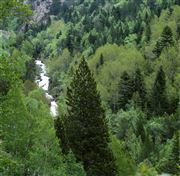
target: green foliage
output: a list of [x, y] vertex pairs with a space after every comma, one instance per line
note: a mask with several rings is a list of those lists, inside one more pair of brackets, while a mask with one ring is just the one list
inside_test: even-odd
[[[125, 71], [130, 75], [135, 72], [139, 65], [140, 69], [144, 64], [144, 60], [141, 54], [135, 47], [123, 46], [118, 47], [118, 46], [114, 44], [115, 45], [106, 44], [105, 46], [98, 48], [95, 54], [91, 57], [89, 61], [90, 67], [93, 71], [98, 84], [98, 90], [100, 91], [101, 95], [103, 101], [110, 104], [110, 106], [115, 107], [116, 110], [117, 108], [119, 97], [118, 95], [119, 89], [118, 85], [121, 77], [124, 71]], [[103, 52], [104, 62], [103, 66], [99, 67], [99, 69], [96, 69], [96, 65], [100, 64], [99, 63], [99, 58]]]
[[[25, 156], [28, 149], [29, 143], [30, 142], [27, 137], [31, 134], [29, 133], [28, 135], [28, 123], [32, 123], [30, 117], [27, 112], [25, 105], [22, 99], [22, 95], [19, 89], [15, 88], [13, 89], [15, 90], [10, 90], [7, 96], [5, 101], [2, 102], [1, 107], [2, 108], [1, 115], [1, 121], [2, 129], [3, 133], [2, 134], [4, 142], [3, 143], [7, 150], [12, 152], [10, 153], [14, 156], [24, 157]], [[13, 122], [17, 121], [16, 122], [16, 123]], [[21, 132], [24, 131], [23, 133]]]
[[3, 175], [13, 176], [18, 174], [20, 169], [20, 166], [17, 161], [13, 160], [12, 156], [4, 151], [0, 148], [0, 173]]
[[135, 175], [136, 169], [135, 162], [123, 148], [123, 143], [116, 138], [115, 136], [111, 136], [111, 141], [110, 145], [116, 160], [117, 169], [118, 173], [118, 175]]
[[169, 173], [173, 173], [171, 174], [178, 175], [179, 173], [179, 145], [178, 132], [177, 132], [172, 139], [167, 141], [166, 145], [161, 147], [162, 149], [161, 148], [159, 155], [160, 153], [160, 160], [158, 162], [156, 166], [158, 171], [163, 171]]
[[127, 148], [130, 155], [136, 162], [141, 161], [142, 161], [143, 157], [143, 146], [145, 142], [146, 138], [146, 132], [143, 124], [145, 123], [145, 116], [140, 110], [136, 109], [133, 107], [132, 107], [127, 111], [120, 111], [115, 115], [110, 116], [109, 118], [110, 124], [110, 128], [115, 135], [120, 139], [124, 141], [125, 141], [126, 148]]
[[31, 15], [32, 12], [30, 11], [29, 6], [24, 4], [24, 0], [19, 0], [21, 1], [15, 0], [5, 0], [0, 2], [0, 19], [1, 19], [12, 16], [24, 16]]
[[141, 163], [138, 168], [138, 172], [137, 176], [157, 176], [158, 174], [156, 170], [155, 171], [155, 167], [154, 169], [151, 164], [147, 161], [146, 161], [142, 163]]
[[179, 135], [179, 131], [177, 131], [174, 136], [173, 139], [173, 143], [172, 150], [170, 156], [167, 170], [171, 173], [176, 174], [178, 175], [180, 172], [179, 173], [180, 162], [180, 158], [179, 143], [180, 139]]
[[[102, 175], [115, 175], [114, 169], [117, 168], [117, 175], [134, 175], [137, 169], [137, 176], [158, 176], [156, 169], [160, 173], [166, 172], [178, 175], [179, 145], [178, 131], [179, 127], [179, 110], [178, 106], [180, 82], [180, 58], [179, 49], [180, 43], [179, 39], [180, 33], [180, 12], [179, 1], [175, 0], [115, 0], [111, 1], [105, 0], [101, 1], [93, 0], [77, 1], [67, 0], [63, 2], [54, 0], [49, 13], [44, 16], [43, 21], [38, 24], [23, 19], [31, 14], [29, 7], [23, 0], [5, 0], [0, 3], [0, 62], [0, 169], [0, 175], [22, 175], [67, 176]], [[48, 67], [47, 71], [50, 78], [49, 92], [58, 101], [60, 117], [54, 121], [50, 115], [49, 108], [50, 103], [47, 99], [43, 90], [39, 90], [33, 82], [37, 73], [34, 62], [35, 58], [40, 58]], [[109, 138], [105, 115], [100, 102], [100, 97], [96, 90], [96, 84], [85, 62], [75, 73], [73, 71], [78, 65], [82, 56], [86, 58], [94, 75], [102, 100], [103, 107], [107, 112], [110, 132], [114, 134], [109, 143]], [[66, 106], [66, 91], [68, 95], [68, 99], [71, 106]], [[72, 80], [70, 87], [67, 91], [67, 87]], [[46, 1], [39, 1], [37, 3], [46, 3]], [[69, 152], [69, 144], [73, 152]]]

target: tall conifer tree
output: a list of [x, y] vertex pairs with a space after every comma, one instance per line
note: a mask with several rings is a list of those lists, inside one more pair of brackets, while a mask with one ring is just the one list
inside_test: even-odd
[[163, 30], [163, 31], [160, 38], [159, 39], [156, 43], [155, 48], [154, 47], [153, 53], [158, 57], [160, 56], [163, 49], [166, 48], [167, 48], [174, 45], [173, 34], [171, 28], [168, 26], [166, 26]]
[[153, 89], [152, 94], [152, 105], [151, 103], [152, 112], [153, 112], [157, 115], [163, 115], [166, 111], [167, 104], [166, 93], [166, 81], [165, 74], [163, 70], [163, 69], [162, 65], [157, 73], [156, 79], [155, 80]]
[[119, 98], [118, 102], [119, 106], [119, 109], [124, 109], [126, 108], [126, 104], [128, 104], [128, 102], [132, 97], [133, 91], [132, 82], [131, 78], [127, 72], [126, 71], [122, 74], [121, 79], [119, 85]]
[[84, 58], [83, 58], [77, 70], [74, 74], [73, 79], [67, 92], [68, 116], [68, 122], [66, 126], [66, 129], [70, 148], [74, 153], [76, 157], [79, 161], [83, 162], [84, 167], [88, 176], [112, 176], [116, 175], [116, 169], [113, 155], [111, 151], [108, 147], [109, 138], [105, 115], [104, 111], [101, 105], [100, 96], [96, 89], [96, 83], [92, 75]]
[[161, 35], [161, 45], [164, 47], [162, 48], [172, 46], [174, 45], [173, 34], [171, 28], [168, 26], [166, 26], [163, 30], [163, 31]]
[[137, 69], [134, 75], [133, 80], [133, 90], [134, 92], [138, 92], [140, 97], [140, 106], [143, 108], [145, 104], [146, 100], [146, 90], [142, 74], [141, 75], [141, 70], [139, 69]]

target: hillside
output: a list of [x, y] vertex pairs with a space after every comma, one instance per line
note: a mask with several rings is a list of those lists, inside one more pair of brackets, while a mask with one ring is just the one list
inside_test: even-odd
[[179, 146], [180, 124], [180, 11], [180, 0], [62, 0], [42, 0], [14, 1], [10, 0], [8, 4], [0, 1], [0, 118], [0, 175], [11, 176], [25, 176], [30, 175], [49, 176], [156, 176], [165, 174], [176, 176], [180, 174]]

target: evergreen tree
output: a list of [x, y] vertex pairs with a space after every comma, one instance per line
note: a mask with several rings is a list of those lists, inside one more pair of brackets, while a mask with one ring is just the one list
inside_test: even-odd
[[139, 69], [137, 69], [133, 78], [133, 90], [134, 92], [138, 92], [140, 97], [140, 102], [141, 100], [140, 104], [142, 108], [144, 107], [146, 100], [146, 90], [142, 74], [141, 75], [141, 70]]
[[29, 80], [34, 81], [35, 80], [36, 68], [36, 67], [34, 59], [30, 59], [32, 60], [26, 62], [26, 72], [23, 76], [23, 80]]
[[131, 98], [133, 93], [132, 81], [130, 77], [126, 71], [124, 71], [121, 77], [121, 79], [119, 85], [119, 98], [118, 102], [119, 106], [119, 109], [124, 109], [126, 108], [126, 104], [128, 104], [128, 102]]
[[172, 152], [171, 152], [169, 161], [168, 168], [167, 168], [169, 172], [173, 174], [177, 174], [177, 175], [179, 174], [180, 158], [179, 142], [179, 132], [177, 131], [174, 136], [173, 139], [173, 141]]
[[150, 25], [148, 23], [145, 33], [147, 43], [148, 42], [150, 41], [152, 33]]
[[171, 28], [168, 26], [166, 26], [163, 30], [162, 34], [161, 35], [161, 44], [163, 48], [166, 47], [173, 46], [174, 45], [173, 34]]
[[56, 131], [56, 136], [58, 137], [62, 152], [62, 153], [67, 154], [68, 154], [69, 150], [68, 142], [67, 137], [65, 130], [65, 125], [63, 121], [59, 116], [56, 120], [55, 118], [55, 122], [54, 124]]
[[153, 48], [153, 53], [157, 56], [155, 57], [159, 57], [160, 56], [163, 49], [163, 46], [161, 44], [160, 38], [156, 43], [154, 50]]
[[99, 175], [108, 176], [112, 176], [116, 175], [116, 167], [114, 161], [113, 155], [111, 151], [108, 147], [109, 138], [105, 115], [104, 111], [101, 106], [100, 96], [96, 89], [96, 84], [86, 62], [84, 58], [83, 58], [77, 70], [74, 74], [72, 82], [67, 92], [68, 116], [68, 123], [66, 124], [66, 128], [68, 139], [69, 145], [78, 160], [82, 162], [84, 166], [87, 176], [101, 176]]
[[101, 66], [104, 64], [104, 57], [102, 53], [100, 56], [100, 58], [99, 62]]
[[153, 53], [158, 57], [160, 56], [163, 49], [166, 48], [167, 48], [174, 45], [173, 34], [171, 28], [168, 26], [166, 26], [163, 30], [163, 31], [160, 38], [159, 39], [156, 43], [155, 48], [154, 47]]
[[161, 66], [158, 72], [155, 80], [154, 85], [152, 92], [152, 98], [151, 109], [152, 107], [151, 111], [155, 113], [157, 115], [163, 115], [166, 111], [167, 100], [166, 97], [166, 81], [165, 74], [163, 70], [162, 66]]

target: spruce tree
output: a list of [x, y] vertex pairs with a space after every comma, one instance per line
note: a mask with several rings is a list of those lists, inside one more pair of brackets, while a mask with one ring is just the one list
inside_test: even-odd
[[68, 116], [66, 127], [69, 145], [71, 149], [75, 155], [78, 161], [81, 161], [88, 176], [112, 176], [116, 175], [116, 168], [114, 158], [112, 153], [108, 146], [109, 139], [108, 130], [106, 122], [105, 115], [104, 111], [101, 105], [100, 96], [96, 89], [96, 83], [92, 75], [84, 58], [83, 58], [76, 72], [74, 73], [72, 81], [68, 89], [67, 94]]
[[165, 74], [163, 70], [162, 66], [161, 66], [158, 72], [157, 73], [157, 74], [154, 84], [152, 92], [152, 96], [151, 109], [152, 107], [151, 111], [155, 113], [157, 115], [163, 115], [166, 111], [167, 104], [166, 93], [166, 81]]
[[141, 71], [140, 69], [136, 69], [135, 76], [134, 74], [133, 81], [133, 90], [134, 92], [138, 92], [140, 97], [140, 104], [141, 108], [144, 108], [146, 101], [146, 90], [142, 74], [141, 75]]
[[161, 35], [161, 36], [156, 43], [155, 47], [153, 51], [154, 54], [158, 57], [160, 56], [163, 49], [166, 48], [167, 48], [174, 45], [173, 34], [171, 28], [168, 26], [166, 26], [163, 30], [162, 34]]
[[119, 98], [118, 102], [119, 106], [119, 109], [126, 109], [126, 104], [127, 106], [128, 102], [132, 97], [133, 91], [132, 82], [131, 78], [126, 71], [124, 71], [121, 77], [121, 79], [119, 85]]
[[173, 46], [174, 45], [173, 34], [171, 28], [168, 26], [166, 26], [163, 30], [162, 34], [161, 35], [161, 44], [163, 48], [166, 47]]

